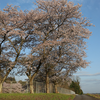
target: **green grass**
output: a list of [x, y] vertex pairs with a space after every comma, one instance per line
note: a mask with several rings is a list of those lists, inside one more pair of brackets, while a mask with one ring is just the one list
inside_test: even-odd
[[87, 95], [100, 99], [100, 94], [91, 94], [87, 93], [86, 95]]
[[33, 94], [27, 93], [22, 94], [18, 93], [14, 94], [16, 93], [12, 94], [8, 94], [2, 93], [4, 94], [0, 94], [0, 100], [73, 100], [75, 96], [76, 95], [68, 95], [56, 93], [48, 93], [50, 94], [42, 93], [37, 93]]

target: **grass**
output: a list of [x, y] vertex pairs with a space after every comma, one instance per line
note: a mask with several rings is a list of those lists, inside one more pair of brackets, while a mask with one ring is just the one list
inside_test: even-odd
[[27, 93], [22, 94], [20, 93], [15, 93], [11, 94], [4, 93], [0, 94], [0, 100], [73, 100], [75, 96], [76, 95], [70, 95], [55, 93], [48, 93], [50, 94], [42, 93], [37, 93], [33, 94]]
[[91, 94], [87, 93], [87, 95], [100, 99], [100, 94]]

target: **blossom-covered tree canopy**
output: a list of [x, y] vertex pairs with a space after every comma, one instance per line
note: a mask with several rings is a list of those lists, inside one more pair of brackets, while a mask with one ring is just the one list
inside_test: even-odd
[[[74, 73], [72, 72], [77, 71], [78, 68], [85, 68], [88, 66], [89, 62], [88, 62], [84, 59], [86, 56], [85, 50], [86, 48], [86, 44], [85, 39], [89, 39], [91, 32], [85, 27], [89, 26], [93, 26], [92, 25], [89, 20], [86, 19], [88, 18], [83, 18], [81, 13], [80, 10], [81, 5], [74, 5], [73, 2], [67, 2], [67, 0], [36, 0], [36, 2], [37, 8], [33, 10], [27, 11], [17, 10], [17, 6], [13, 7], [9, 4], [2, 12], [0, 9], [0, 59], [2, 59], [2, 63], [5, 56], [6, 60], [9, 60], [10, 67], [7, 67], [7, 66], [5, 75], [1, 82], [2, 83], [6, 78], [13, 68], [19, 68], [18, 64], [21, 65], [23, 70], [19, 70], [18, 74], [19, 73], [27, 72], [26, 73], [26, 74], [30, 80], [30, 89], [32, 94], [32, 81], [39, 71], [41, 69], [46, 69], [48, 73], [53, 72], [56, 68], [55, 72], [60, 70], [63, 69], [65, 70], [64, 74], [66, 75], [64, 76], [68, 75], [68, 72]], [[27, 54], [22, 52], [27, 48], [31, 50], [31, 51], [29, 55], [25, 55]], [[47, 66], [49, 62], [52, 66]], [[0, 66], [0, 71], [3, 70]]]

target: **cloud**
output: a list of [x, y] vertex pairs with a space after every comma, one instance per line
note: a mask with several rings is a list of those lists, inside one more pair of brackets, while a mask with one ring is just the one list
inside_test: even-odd
[[78, 72], [74, 75], [79, 76], [99, 76], [100, 75], [100, 71], [99, 73], [91, 74], [87, 72], [80, 72], [82, 71]]
[[100, 79], [87, 79], [83, 80], [83, 82], [93, 82], [100, 83]]
[[100, 75], [100, 73], [97, 73], [93, 74], [82, 74], [79, 76], [96, 76]]
[[82, 89], [84, 93], [100, 93], [100, 72], [92, 73], [93, 72], [90, 73], [86, 71], [80, 71], [79, 69], [79, 71], [72, 75], [77, 76], [81, 77], [80, 78], [80, 81], [79, 79], [81, 88]]
[[88, 72], [83, 71], [79, 71], [74, 74], [87, 74]]

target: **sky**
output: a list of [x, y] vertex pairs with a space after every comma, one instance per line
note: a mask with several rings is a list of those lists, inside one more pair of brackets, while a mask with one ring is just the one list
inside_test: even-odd
[[[75, 76], [79, 76], [80, 78], [80, 85], [84, 93], [100, 93], [100, 0], [67, 0], [70, 1], [74, 2], [75, 5], [79, 3], [80, 4], [82, 4], [82, 7], [80, 9], [83, 15], [83, 17], [87, 17], [90, 21], [92, 23], [96, 26], [95, 27], [91, 27], [87, 28], [92, 32], [92, 34], [89, 39], [90, 40], [85, 40], [87, 41], [87, 45], [88, 47], [86, 51], [87, 56], [86, 60], [92, 63], [84, 69], [83, 68], [78, 70], [77, 72], [73, 74], [74, 78]], [[30, 10], [36, 8], [36, 6], [32, 3], [36, 1], [34, 0], [0, 0], [0, 9], [3, 10], [7, 4], [11, 4], [15, 5], [20, 6], [20, 9], [23, 10]], [[17, 82], [19, 80], [23, 80], [27, 78], [27, 76], [21, 77], [16, 77]]]

